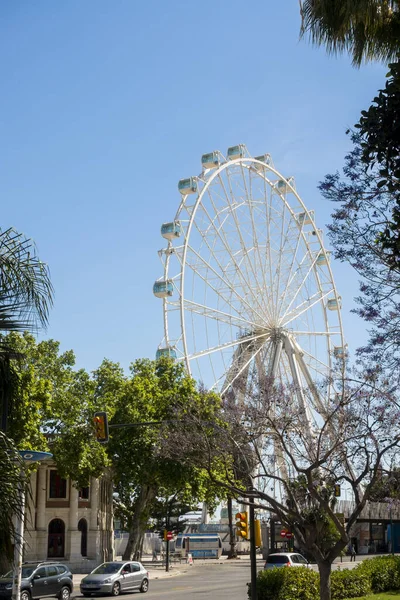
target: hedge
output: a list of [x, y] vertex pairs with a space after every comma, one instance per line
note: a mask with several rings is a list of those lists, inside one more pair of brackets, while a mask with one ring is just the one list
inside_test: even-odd
[[[400, 557], [385, 556], [365, 560], [352, 570], [346, 569], [331, 572], [331, 582], [332, 600], [343, 600], [368, 595], [368, 594], [400, 589]], [[257, 600], [314, 600], [319, 597], [319, 573], [310, 569], [299, 567], [288, 568], [284, 567], [260, 571], [257, 577]], [[248, 594], [250, 599], [251, 595], [250, 583], [249, 583]]]

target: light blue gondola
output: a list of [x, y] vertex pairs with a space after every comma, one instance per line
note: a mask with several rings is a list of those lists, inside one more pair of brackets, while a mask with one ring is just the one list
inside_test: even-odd
[[337, 298], [329, 299], [327, 303], [327, 308], [330, 310], [334, 311], [339, 309], [340, 307], [341, 309], [341, 298], [339, 297]]
[[202, 167], [205, 169], [210, 169], [217, 168], [220, 164], [220, 157], [219, 152], [215, 151], [210, 153], [204, 154], [203, 153], [201, 161], [202, 163]]
[[339, 359], [343, 359], [346, 357], [347, 353], [347, 348], [342, 346], [334, 346], [334, 356]]
[[276, 186], [279, 192], [284, 193], [289, 193], [291, 192], [293, 187], [294, 187], [294, 177], [290, 177], [286, 179], [281, 179], [277, 181]]
[[195, 177], [191, 177], [186, 179], [181, 179], [178, 184], [178, 189], [181, 194], [184, 195], [195, 193], [197, 192], [197, 181]]
[[153, 288], [153, 293], [156, 297], [160, 298], [164, 298], [173, 295], [173, 285], [171, 281], [169, 280], [159, 280], [154, 283]]
[[312, 224], [314, 220], [314, 216], [313, 212], [308, 213], [302, 212], [297, 215], [297, 220], [301, 225], [305, 225]]
[[174, 361], [177, 357], [177, 354], [174, 348], [170, 347], [161, 347], [163, 348], [158, 348], [156, 352], [156, 360], [157, 360], [163, 357], [168, 357], [173, 359]]
[[326, 252], [328, 253], [321, 252], [318, 256], [316, 260], [317, 267], [318, 266], [324, 266], [328, 264], [330, 253]]
[[245, 150], [245, 145], [241, 144], [234, 146], [228, 148], [227, 156], [228, 160], [232, 160], [245, 157], [246, 148]]
[[182, 232], [181, 224], [177, 221], [175, 222], [170, 222], [162, 224], [161, 229], [161, 234], [164, 238], [168, 240], [172, 240], [180, 236]]
[[257, 164], [259, 163], [254, 163], [253, 165], [256, 170], [261, 170], [263, 169], [265, 165], [270, 165], [272, 164], [272, 160], [270, 155], [269, 154], [265, 154], [260, 156], [255, 157], [255, 161], [256, 160], [263, 163], [263, 165]]

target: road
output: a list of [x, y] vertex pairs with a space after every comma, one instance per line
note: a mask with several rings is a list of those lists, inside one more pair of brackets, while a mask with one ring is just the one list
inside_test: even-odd
[[[209, 563], [204, 563], [197, 566], [177, 565], [171, 572], [181, 572], [173, 576], [157, 579], [151, 579], [149, 592], [143, 597], [147, 600], [211, 600], [247, 600], [247, 584], [250, 580], [250, 562], [247, 560], [221, 563], [217, 563], [210, 560]], [[359, 561], [351, 563], [347, 560], [341, 564], [336, 562], [332, 568], [353, 568]], [[139, 592], [121, 595], [121, 600], [138, 600]], [[79, 593], [79, 586], [76, 586], [76, 592], [74, 596], [77, 600], [82, 598]], [[263, 561], [259, 560], [257, 564], [258, 570], [262, 569]], [[104, 597], [92, 596], [92, 600], [104, 600]], [[316, 564], [312, 567], [317, 570]]]

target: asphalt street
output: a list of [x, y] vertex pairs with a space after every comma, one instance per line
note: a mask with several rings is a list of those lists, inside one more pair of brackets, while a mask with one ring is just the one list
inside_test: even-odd
[[[211, 560], [193, 566], [189, 566], [184, 564], [173, 567], [168, 575], [162, 569], [152, 570], [148, 594], [142, 596], [147, 599], [176, 600], [207, 600], [211, 599], [220, 600], [247, 600], [247, 584], [250, 580], [250, 560], [215, 562]], [[342, 563], [338, 562], [333, 565], [333, 569], [340, 568], [354, 568], [359, 561], [356, 563], [346, 560]], [[123, 600], [137, 599], [141, 592], [136, 592], [122, 595]], [[73, 597], [80, 599], [79, 585], [77, 580], [74, 576], [75, 590]], [[262, 569], [263, 561], [258, 559], [257, 564], [258, 570]], [[92, 600], [100, 600], [101, 596], [92, 596]], [[316, 564], [312, 567], [317, 570]]]

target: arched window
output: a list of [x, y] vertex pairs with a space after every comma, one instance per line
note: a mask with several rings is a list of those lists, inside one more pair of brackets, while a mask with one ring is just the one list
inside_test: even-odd
[[60, 558], [64, 557], [65, 531], [65, 526], [64, 522], [60, 519], [54, 519], [49, 523], [48, 530], [48, 552], [47, 554], [49, 558]]
[[79, 520], [78, 525], [78, 529], [81, 533], [81, 555], [85, 557], [87, 556], [87, 523], [86, 519], [83, 518]]

